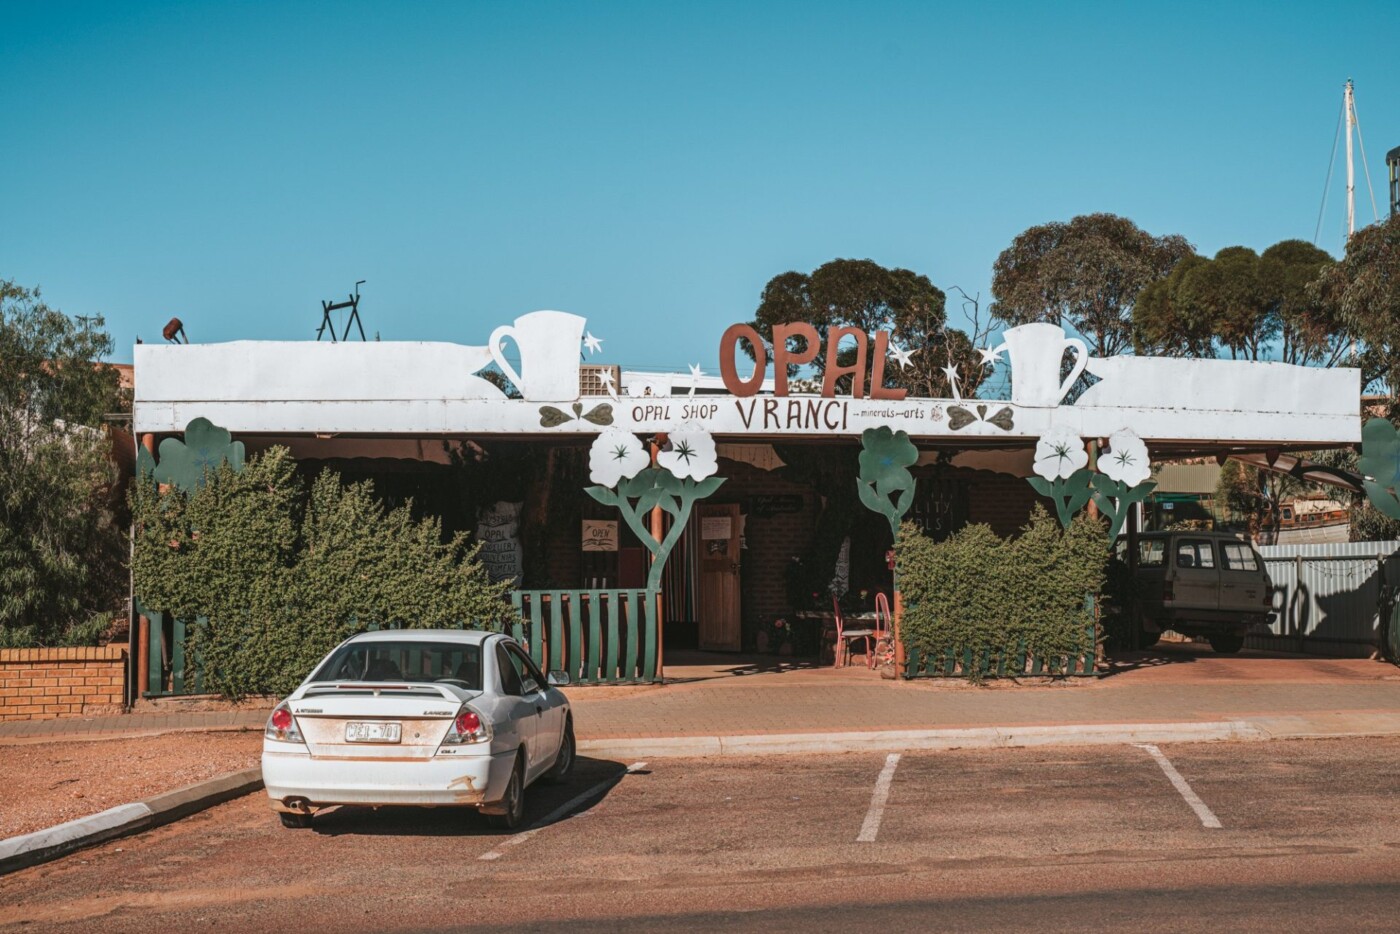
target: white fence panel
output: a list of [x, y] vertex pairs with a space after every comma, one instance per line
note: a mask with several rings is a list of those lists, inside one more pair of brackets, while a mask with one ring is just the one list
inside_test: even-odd
[[1275, 617], [1268, 635], [1250, 635], [1245, 644], [1253, 648], [1341, 655], [1366, 655], [1379, 646], [1380, 632], [1378, 612], [1381, 586], [1386, 582], [1400, 585], [1400, 541], [1264, 545], [1258, 548], [1274, 587], [1273, 606]]

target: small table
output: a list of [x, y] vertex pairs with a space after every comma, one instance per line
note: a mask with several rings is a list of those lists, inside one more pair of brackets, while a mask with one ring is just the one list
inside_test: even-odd
[[[821, 661], [823, 642], [822, 636], [828, 631], [835, 632], [836, 613], [832, 611], [820, 610], [803, 610], [793, 614], [795, 619], [806, 621], [817, 621], [823, 623], [821, 630], [818, 634], [816, 654], [817, 661]], [[878, 622], [878, 615], [874, 610], [841, 614], [847, 626], [853, 623], [865, 623], [869, 626], [860, 626], [852, 628], [866, 628], [875, 629]], [[830, 631], [824, 623], [831, 623]]]

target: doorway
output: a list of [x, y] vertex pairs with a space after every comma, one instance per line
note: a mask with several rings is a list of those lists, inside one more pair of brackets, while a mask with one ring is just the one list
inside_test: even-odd
[[701, 504], [696, 507], [699, 523], [699, 558], [700, 572], [698, 638], [699, 648], [703, 650], [740, 651], [741, 645], [740, 555], [741, 516], [739, 504]]

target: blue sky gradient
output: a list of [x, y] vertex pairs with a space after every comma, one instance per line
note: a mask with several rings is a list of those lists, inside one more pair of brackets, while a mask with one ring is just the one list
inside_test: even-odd
[[[495, 325], [540, 307], [586, 314], [609, 363], [679, 369], [698, 361], [714, 374], [718, 337], [727, 324], [749, 318], [769, 277], [846, 256], [908, 267], [988, 299], [991, 263], [1029, 225], [1094, 211], [1123, 213], [1154, 234], [1181, 233], [1207, 254], [1236, 243], [1261, 249], [1283, 238], [1312, 239], [1345, 78], [1353, 77], [1380, 211], [1386, 212], [1384, 152], [1400, 143], [1396, 9], [1381, 3], [1325, 4], [548, 3], [6, 3], [0, 6], [0, 107], [7, 138], [0, 170], [0, 276], [43, 287], [47, 301], [71, 314], [104, 314], [124, 362], [137, 335], [151, 342], [174, 314], [195, 341], [313, 338], [321, 299], [341, 297], [363, 278], [365, 327], [387, 339], [440, 339], [480, 345]], [[1339, 163], [1319, 245], [1339, 254], [1343, 220]], [[1358, 173], [1358, 220], [1371, 221], [1371, 205]]]

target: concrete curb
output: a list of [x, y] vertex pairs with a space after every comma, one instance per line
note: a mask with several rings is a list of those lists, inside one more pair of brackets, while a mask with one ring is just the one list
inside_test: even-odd
[[578, 741], [579, 753], [616, 758], [641, 757], [707, 757], [862, 752], [884, 752], [1075, 745], [1268, 740], [1275, 735], [1246, 719], [1204, 722], [1041, 726], [755, 735], [598, 739]]
[[228, 800], [256, 791], [263, 786], [260, 768], [251, 768], [200, 782], [135, 803], [118, 806], [99, 813], [28, 834], [0, 840], [0, 875], [48, 861], [81, 848], [169, 823]]

